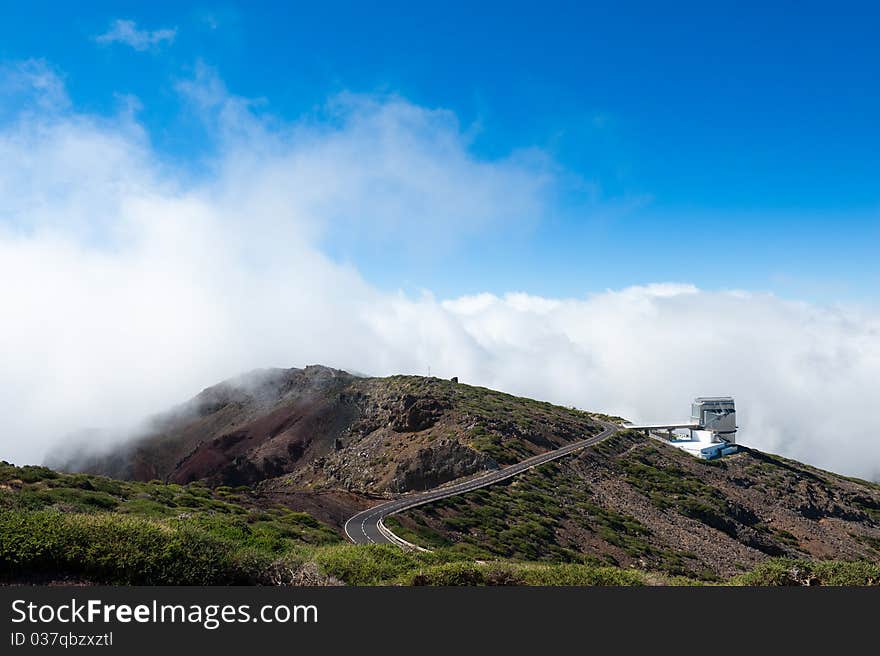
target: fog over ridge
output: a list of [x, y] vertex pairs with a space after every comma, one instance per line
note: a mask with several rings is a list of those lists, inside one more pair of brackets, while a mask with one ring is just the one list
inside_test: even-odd
[[38, 463], [67, 435], [92, 426], [109, 435], [123, 435], [143, 417], [177, 405], [207, 386], [256, 368], [322, 364], [373, 375], [428, 373], [542, 399], [647, 421], [684, 420], [694, 395], [730, 394], [736, 397], [742, 442], [847, 474], [880, 479], [880, 443], [863, 421], [875, 405], [880, 374], [880, 313], [869, 307], [827, 307], [745, 290], [704, 290], [686, 282], [662, 282], [593, 293], [577, 298], [546, 298], [516, 292], [447, 298], [381, 290], [352, 266], [332, 260], [323, 244], [342, 233], [365, 239], [399, 236], [398, 247], [411, 248], [409, 233], [424, 242], [449, 245], [504, 226], [529, 224], [552, 214], [556, 169], [540, 152], [524, 152], [488, 161], [472, 154], [466, 132], [448, 111], [421, 107], [398, 97], [344, 94], [328, 102], [328, 118], [288, 123], [258, 117], [207, 68], [179, 88], [218, 143], [207, 175], [186, 175], [153, 150], [146, 130], [127, 108], [110, 119], [76, 111], [52, 70], [36, 61], [2, 72], [24, 96], [20, 113], [0, 123], [0, 263], [0, 413], [4, 418], [0, 458], [20, 463]]

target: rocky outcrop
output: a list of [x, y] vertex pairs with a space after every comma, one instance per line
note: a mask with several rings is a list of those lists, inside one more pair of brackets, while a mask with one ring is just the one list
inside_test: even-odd
[[264, 369], [210, 387], [185, 404], [153, 420], [148, 433], [129, 445], [98, 457], [70, 462], [60, 468], [141, 480], [156, 478], [182, 484], [198, 480], [214, 485], [251, 485], [283, 476], [291, 486], [311, 490], [335, 489], [365, 494], [381, 494], [420, 490], [541, 452], [584, 437], [597, 430], [595, 422], [585, 413], [440, 379], [411, 376], [363, 378], [323, 366], [312, 366], [301, 369]]
[[458, 478], [468, 476], [480, 471], [498, 468], [498, 464], [490, 457], [454, 441], [446, 441], [419, 449], [413, 458], [398, 464], [388, 487], [391, 491], [400, 492], [411, 490], [426, 490]]
[[407, 393], [396, 403], [391, 415], [391, 429], [397, 432], [416, 432], [425, 430], [433, 426], [450, 407], [437, 398], [419, 398]]

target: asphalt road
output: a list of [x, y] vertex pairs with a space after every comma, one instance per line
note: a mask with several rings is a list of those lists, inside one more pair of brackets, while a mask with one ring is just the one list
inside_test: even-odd
[[609, 437], [619, 430], [620, 426], [607, 422], [598, 422], [605, 428], [602, 432], [583, 440], [571, 443], [558, 449], [540, 454], [501, 469], [489, 471], [463, 481], [449, 484], [424, 492], [410, 493], [398, 499], [382, 503], [360, 512], [349, 519], [344, 526], [345, 533], [352, 542], [359, 544], [397, 544], [403, 546], [410, 546], [385, 528], [381, 520], [388, 516], [421, 505], [444, 498], [457, 495], [481, 488], [505, 480], [539, 465], [555, 460], [597, 443]]

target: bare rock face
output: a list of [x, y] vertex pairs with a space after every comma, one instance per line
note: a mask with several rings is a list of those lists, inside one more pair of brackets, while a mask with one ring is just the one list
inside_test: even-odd
[[498, 469], [498, 465], [491, 457], [453, 441], [449, 441], [420, 449], [414, 458], [399, 464], [388, 487], [392, 491], [399, 492], [413, 490], [426, 490], [458, 478], [468, 476], [478, 472], [490, 469]]
[[416, 432], [428, 429], [434, 425], [448, 408], [448, 405], [435, 398], [418, 398], [411, 395], [405, 395], [397, 404], [391, 418], [391, 429], [397, 432]]
[[599, 427], [589, 414], [441, 379], [412, 376], [365, 378], [320, 365], [303, 368], [258, 370], [208, 388], [188, 402], [154, 419], [143, 436], [100, 456], [65, 460], [57, 465], [62, 469], [140, 480], [158, 479], [178, 483], [202, 481], [210, 485], [252, 486], [280, 477], [288, 487], [313, 491], [340, 490], [360, 494], [384, 494], [424, 489], [528, 457], [596, 432]]

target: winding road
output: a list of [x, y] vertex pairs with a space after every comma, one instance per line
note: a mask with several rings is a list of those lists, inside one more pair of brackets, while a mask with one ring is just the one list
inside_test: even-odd
[[537, 466], [557, 459], [598, 443], [616, 433], [621, 427], [610, 422], [598, 421], [604, 427], [601, 432], [586, 439], [571, 443], [558, 449], [540, 454], [501, 469], [488, 471], [466, 480], [438, 487], [424, 492], [410, 493], [401, 498], [381, 503], [358, 513], [349, 519], [344, 526], [345, 535], [353, 542], [359, 544], [392, 544], [412, 548], [421, 548], [394, 535], [383, 523], [384, 518], [411, 508], [485, 487], [514, 476]]

